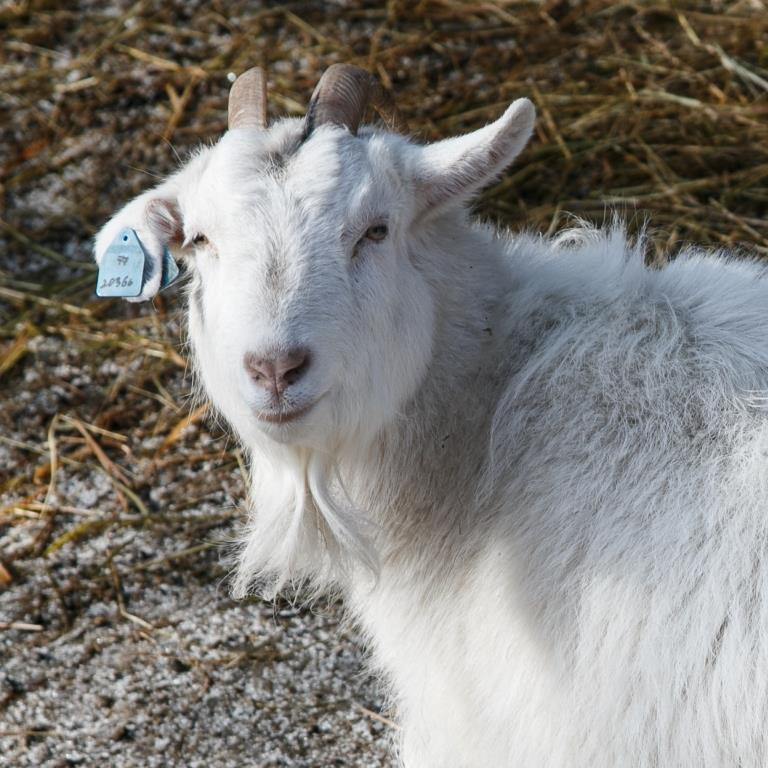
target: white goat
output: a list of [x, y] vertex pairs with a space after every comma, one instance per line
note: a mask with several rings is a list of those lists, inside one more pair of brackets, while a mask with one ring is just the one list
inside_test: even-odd
[[230, 97], [230, 131], [214, 146], [201, 150], [177, 175], [126, 205], [96, 238], [97, 260], [121, 227], [136, 229], [156, 268], [141, 299], [156, 291], [163, 243], [190, 265], [189, 331], [203, 387], [251, 455], [253, 513], [235, 581], [238, 595], [255, 586], [273, 592], [290, 581], [338, 589], [369, 639], [374, 663], [388, 679], [402, 726], [399, 759], [410, 768], [708, 768], [768, 766], [768, 376], [768, 281], [764, 264], [690, 250], [661, 271], [644, 267], [641, 245], [629, 243], [620, 227], [578, 231], [553, 239], [505, 234], [469, 220], [465, 204], [509, 165], [533, 132], [534, 109], [528, 100], [515, 101], [498, 121], [472, 133], [422, 147], [393, 132], [358, 127], [368, 98], [382, 103], [380, 90], [362, 70], [335, 65], [322, 77], [304, 121], [286, 118], [267, 128], [262, 74], [253, 70], [237, 80]]

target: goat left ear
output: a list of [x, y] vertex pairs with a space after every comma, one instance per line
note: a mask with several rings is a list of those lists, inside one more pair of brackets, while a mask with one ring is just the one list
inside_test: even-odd
[[501, 117], [494, 122], [469, 134], [447, 139], [425, 146], [419, 153], [415, 175], [417, 203], [423, 213], [448, 204], [464, 203], [484, 187], [493, 182], [524, 148], [532, 133], [535, 121], [535, 108], [530, 100], [523, 98], [513, 102]]

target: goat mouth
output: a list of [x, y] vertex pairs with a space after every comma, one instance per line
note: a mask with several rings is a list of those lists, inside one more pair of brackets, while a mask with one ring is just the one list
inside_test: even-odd
[[301, 418], [313, 407], [315, 403], [311, 403], [302, 407], [291, 409], [282, 409], [274, 411], [258, 411], [254, 414], [258, 420], [274, 424], [279, 424], [291, 422]]

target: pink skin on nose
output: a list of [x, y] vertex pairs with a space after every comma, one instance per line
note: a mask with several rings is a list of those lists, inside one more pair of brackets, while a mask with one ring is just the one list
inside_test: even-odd
[[303, 348], [294, 348], [284, 353], [267, 356], [260, 356], [255, 353], [247, 353], [244, 358], [244, 366], [250, 377], [257, 386], [269, 392], [274, 403], [278, 404], [285, 389], [299, 380], [304, 374], [309, 366], [309, 351]]

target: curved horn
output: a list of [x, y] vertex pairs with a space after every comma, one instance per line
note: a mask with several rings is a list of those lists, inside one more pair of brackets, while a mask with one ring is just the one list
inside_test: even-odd
[[308, 137], [317, 126], [329, 123], [346, 127], [354, 135], [356, 133], [368, 105], [371, 104], [389, 125], [396, 128], [402, 124], [393, 100], [373, 75], [366, 70], [349, 64], [333, 64], [323, 74], [312, 95], [305, 120], [304, 139]]
[[257, 128], [264, 129], [268, 127], [267, 110], [267, 85], [265, 73], [260, 67], [254, 67], [241, 74], [235, 81], [230, 89], [228, 105], [228, 129], [243, 128]]

